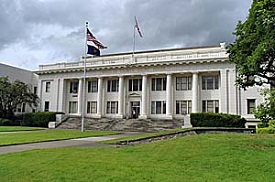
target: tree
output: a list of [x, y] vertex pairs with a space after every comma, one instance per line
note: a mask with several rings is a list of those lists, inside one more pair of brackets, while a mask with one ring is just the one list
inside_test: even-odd
[[9, 119], [13, 116], [18, 106], [20, 106], [24, 103], [29, 105], [30, 107], [37, 106], [38, 102], [38, 97], [36, 94], [32, 93], [30, 87], [26, 84], [18, 80], [12, 83], [10, 82], [9, 81], [7, 77], [0, 77], [0, 118], [9, 118]]
[[268, 84], [275, 87], [275, 62], [274, 64], [275, 56], [275, 0], [254, 0], [251, 7], [249, 11], [249, 15], [246, 21], [244, 22], [239, 21], [236, 28], [234, 33], [236, 37], [235, 43], [230, 44], [228, 48], [229, 58], [230, 61], [236, 64], [236, 68], [238, 72], [236, 83], [243, 88], [256, 85]]
[[260, 104], [254, 112], [255, 117], [261, 120], [262, 124], [263, 128], [264, 127], [268, 126], [269, 121], [271, 120], [275, 120], [275, 90], [273, 89], [267, 89], [263, 90], [262, 94], [264, 97], [264, 102]]

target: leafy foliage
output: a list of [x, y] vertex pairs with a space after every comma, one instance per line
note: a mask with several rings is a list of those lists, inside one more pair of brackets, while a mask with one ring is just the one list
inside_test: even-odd
[[246, 120], [237, 115], [226, 114], [220, 113], [192, 113], [191, 116], [191, 123], [193, 127], [241, 127], [239, 128], [244, 127]]
[[56, 112], [39, 112], [35, 113], [27, 113], [23, 115], [22, 114], [21, 126], [41, 127], [48, 127], [48, 123], [51, 121], [55, 121], [56, 120], [55, 115], [56, 117]]
[[31, 92], [31, 88], [26, 84], [18, 80], [12, 83], [9, 81], [7, 77], [0, 77], [0, 118], [6, 118], [10, 119], [13, 117], [17, 107], [23, 105], [21, 104], [25, 103], [32, 107], [33, 106], [37, 106], [38, 100], [38, 96], [35, 94]]
[[274, 121], [275, 117], [275, 90], [273, 89], [266, 89], [262, 91], [262, 94], [264, 98], [264, 102], [259, 105], [256, 109], [254, 113], [255, 117], [259, 119], [260, 119], [261, 123], [260, 127], [265, 127], [267, 126], [269, 121], [273, 119]]
[[236, 35], [236, 39], [234, 43], [230, 45], [228, 50], [229, 56], [229, 60], [234, 63], [235, 63], [239, 74], [236, 81], [238, 85], [244, 88], [255, 85], [261, 85], [265, 83], [270, 85], [275, 86], [275, 62], [274, 64], [275, 56], [275, 0], [254, 0], [250, 10], [248, 18], [245, 22], [239, 22], [234, 33]]

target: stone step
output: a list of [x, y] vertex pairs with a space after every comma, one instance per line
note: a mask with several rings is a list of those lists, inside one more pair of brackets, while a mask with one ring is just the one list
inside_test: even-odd
[[[158, 131], [170, 129], [181, 128], [182, 124], [183, 123], [179, 120], [157, 120], [147, 119], [143, 120], [137, 119], [121, 119], [103, 118], [97, 119], [89, 118], [85, 118], [85, 129], [97, 130], [120, 131], [137, 131], [142, 132], [142, 131], [146, 132], [154, 131]], [[81, 127], [81, 117], [72, 117], [68, 118], [58, 126], [58, 128], [63, 129], [80, 129]]]

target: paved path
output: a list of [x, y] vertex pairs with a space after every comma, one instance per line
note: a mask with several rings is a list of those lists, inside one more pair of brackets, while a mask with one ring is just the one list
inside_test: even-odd
[[0, 147], [0, 154], [5, 154], [9, 153], [18, 152], [29, 150], [38, 149], [53, 148], [72, 147], [113, 147], [116, 145], [110, 145], [98, 143], [99, 141], [103, 141], [115, 139], [137, 134], [138, 133], [124, 133], [126, 134], [112, 135], [95, 137], [91, 137], [74, 139], [57, 141], [44, 142], [27, 144], [17, 145], [13, 145]]

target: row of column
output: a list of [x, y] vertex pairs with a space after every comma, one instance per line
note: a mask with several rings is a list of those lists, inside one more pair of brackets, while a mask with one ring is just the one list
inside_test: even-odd
[[[172, 119], [173, 115], [173, 87], [172, 74], [167, 74], [166, 85], [166, 118], [168, 119]], [[148, 82], [148, 76], [143, 74], [142, 79], [142, 92], [141, 101], [140, 118], [145, 119], [147, 118], [148, 112], [147, 101], [148, 97], [148, 93], [147, 88], [151, 88], [147, 86]], [[192, 112], [197, 112], [199, 111], [198, 106], [198, 99], [199, 101], [198, 94], [199, 96], [198, 87], [199, 83], [198, 82], [198, 72], [194, 72], [192, 75]], [[120, 75], [119, 79], [118, 102], [118, 117], [123, 117], [124, 112], [123, 114], [124, 102], [125, 102], [124, 97], [124, 87], [121, 85], [124, 85], [124, 77]], [[99, 76], [98, 80], [98, 84], [97, 103], [97, 117], [101, 117], [102, 115], [102, 106], [103, 94], [100, 90], [102, 90], [103, 84], [103, 78]], [[79, 89], [80, 89], [78, 93], [78, 113], [81, 113], [82, 109], [83, 95], [83, 80], [79, 78]], [[222, 95], [226, 95], [227, 88], [223, 88], [222, 84], [221, 85], [221, 93]], [[221, 76], [221, 83], [223, 83], [226, 79], [226, 76], [222, 71]], [[227, 100], [226, 96], [223, 100], [222, 98], [223, 103], [225, 103], [223, 107], [227, 107]]]

